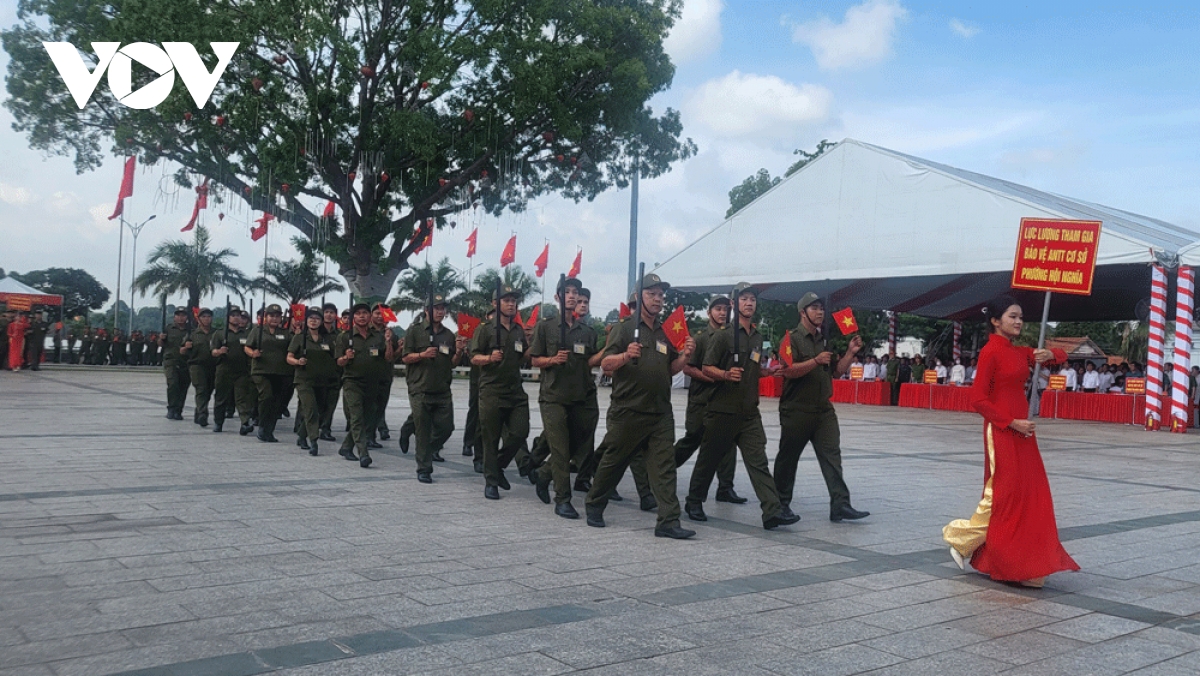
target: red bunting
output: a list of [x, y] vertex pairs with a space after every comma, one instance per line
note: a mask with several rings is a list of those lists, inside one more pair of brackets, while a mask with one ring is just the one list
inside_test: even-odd
[[259, 226], [251, 229], [251, 237], [252, 241], [257, 241], [267, 235], [269, 222], [275, 218], [272, 214], [264, 212], [263, 216], [255, 221]]
[[516, 245], [516, 235], [513, 235], [504, 247], [500, 260], [500, 266], [505, 267], [515, 261]]
[[123, 177], [116, 205], [113, 213], [107, 220], [112, 220], [117, 218], [123, 214], [123, 205], [124, 199], [133, 195], [134, 170], [136, 165], [136, 156], [131, 156], [125, 161]]
[[539, 278], [543, 276], [548, 265], [548, 260], [549, 244], [547, 243], [544, 248], [543, 251], [534, 262], [535, 276]]
[[196, 224], [200, 210], [207, 208], [207, 197], [209, 189], [209, 179], [206, 177], [203, 183], [195, 188], [197, 196], [189, 222], [180, 231], [185, 232], [192, 230]]
[[577, 277], [581, 271], [581, 263], [582, 251], [579, 250], [576, 257], [567, 274], [568, 277]]
[[330, 199], [325, 207], [321, 218], [332, 218], [335, 214], [336, 204]]

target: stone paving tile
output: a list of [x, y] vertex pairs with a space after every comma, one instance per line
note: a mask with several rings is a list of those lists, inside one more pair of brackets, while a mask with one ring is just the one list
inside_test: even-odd
[[804, 655], [801, 659], [772, 660], [761, 664], [763, 668], [782, 676], [845, 676], [888, 666], [904, 661], [901, 657], [857, 644], [851, 644]]
[[1193, 653], [1162, 662], [1128, 673], [1132, 676], [1195, 676], [1197, 668], [1196, 664], [1200, 658], [1200, 654]]
[[1143, 623], [1116, 617], [1095, 613], [1044, 626], [1041, 630], [1050, 633], [1091, 643], [1103, 641], [1146, 628], [1151, 625]]
[[965, 646], [963, 651], [970, 653], [1016, 665], [1027, 664], [1072, 651], [1088, 645], [1084, 642], [1035, 630], [1030, 630], [1006, 635]]

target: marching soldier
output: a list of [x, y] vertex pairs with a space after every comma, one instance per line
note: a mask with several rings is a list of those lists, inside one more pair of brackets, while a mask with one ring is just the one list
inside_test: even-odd
[[122, 332], [118, 329], [114, 329], [111, 345], [110, 356], [110, 364], [115, 366], [118, 365], [127, 365], [127, 345], [126, 338]]
[[[337, 440], [331, 434], [332, 422], [341, 388], [341, 375], [339, 370], [338, 383], [330, 395], [330, 405], [323, 410], [320, 422], [319, 439], [332, 442]], [[339, 327], [339, 316], [337, 306], [332, 303], [325, 303], [322, 308], [324, 326], [327, 334], [331, 337], [335, 344], [342, 331]]]
[[287, 360], [289, 364], [295, 367], [294, 383], [299, 402], [297, 417], [299, 421], [299, 445], [313, 456], [318, 455], [318, 443], [321, 420], [326, 408], [336, 405], [339, 374], [336, 362], [334, 337], [329, 335], [325, 327], [322, 311], [315, 307], [306, 309], [303, 332], [294, 336], [289, 346]]
[[523, 388], [520, 369], [528, 351], [527, 340], [523, 328], [513, 320], [518, 311], [520, 294], [510, 286], [499, 287], [495, 300], [500, 319], [477, 327], [471, 345], [471, 365], [480, 369], [479, 392], [479, 422], [482, 438], [482, 450], [485, 479], [485, 499], [499, 500], [498, 487], [507, 490], [511, 487], [503, 471], [523, 445], [529, 433], [529, 416], [528, 397]]
[[357, 460], [362, 468], [368, 468], [372, 463], [368, 446], [371, 418], [377, 395], [375, 391], [382, 379], [379, 374], [382, 369], [391, 368], [395, 355], [392, 346], [390, 329], [385, 333], [372, 330], [371, 323], [372, 309], [366, 303], [358, 303], [351, 308], [352, 326], [350, 330], [339, 335], [336, 344], [337, 365], [343, 369], [342, 391], [343, 406], [351, 429], [343, 441], [339, 454], [349, 461]]
[[[752, 322], [757, 306], [757, 292], [750, 284], [743, 282], [736, 285], [731, 296], [734, 307], [734, 320], [710, 336], [702, 359], [703, 373], [717, 385], [707, 403], [704, 421], [704, 437], [692, 476], [686, 503], [686, 512], [691, 520], [707, 521], [702, 507], [718, 465], [727, 456], [739, 447], [763, 514], [763, 527], [768, 530], [800, 521], [795, 514], [783, 514], [765, 452], [767, 441], [759, 409], [758, 382], [763, 370], [763, 339]], [[739, 333], [735, 352], [734, 331]]]
[[[101, 327], [93, 340], [91, 351], [91, 364], [104, 366], [109, 363], [110, 349], [110, 340], [106, 330]], [[183, 369], [186, 373], [186, 361]], [[188, 385], [190, 388], [190, 380], [188, 380]], [[186, 391], [184, 396], [186, 397]]]
[[541, 369], [539, 403], [544, 429], [542, 437], [549, 450], [549, 462], [531, 472], [540, 499], [549, 505], [549, 485], [553, 480], [555, 488], [555, 514], [567, 519], [579, 519], [579, 514], [572, 505], [571, 466], [582, 469], [586, 460], [594, 452], [594, 437], [599, 415], [595, 392], [596, 385], [591, 369], [600, 363], [597, 333], [589, 325], [576, 319], [575, 314], [582, 285], [578, 279], [568, 278], [559, 283], [555, 298], [565, 310], [564, 317], [541, 322], [535, 327], [531, 354], [533, 367]]
[[93, 336], [93, 330], [89, 327], [85, 327], [84, 332], [80, 340], [79, 352], [75, 356], [74, 363], [79, 364], [84, 364], [88, 363]]
[[845, 372], [863, 345], [861, 337], [852, 338], [847, 352], [835, 365], [832, 352], [828, 352], [822, 330], [825, 311], [824, 305], [816, 293], [805, 293], [798, 304], [800, 323], [791, 333], [793, 365], [782, 370], [785, 383], [779, 406], [781, 429], [780, 447], [775, 462], [775, 482], [785, 515], [789, 513], [798, 461], [806, 445], [812, 442], [830, 497], [830, 520], [836, 522], [859, 519], [869, 516], [869, 512], [856, 510], [850, 505], [850, 494], [843, 477], [840, 446], [840, 429], [835, 410], [830, 401], [832, 394], [832, 379]]
[[128, 346], [129, 351], [128, 356], [128, 364], [135, 366], [142, 366], [144, 358], [145, 343], [143, 335], [141, 331], [136, 330], [131, 334]]
[[406, 377], [415, 428], [417, 475], [420, 483], [432, 483], [432, 462], [445, 460], [438, 454], [454, 430], [453, 406], [450, 388], [454, 366], [461, 361], [465, 352], [465, 338], [457, 337], [442, 324], [446, 311], [446, 301], [443, 295], [434, 293], [426, 320], [414, 323], [408, 330], [404, 340], [403, 361], [407, 367]]
[[[178, 307], [173, 313], [173, 322], [159, 338], [159, 344], [162, 348], [162, 363], [167, 384], [168, 419], [183, 421], [182, 412], [187, 392], [190, 386], [190, 376], [183, 348], [189, 334], [188, 319], [188, 309]], [[93, 356], [97, 345], [107, 345], [103, 339], [103, 328], [93, 340]]]
[[39, 371], [45, 345], [45, 338], [49, 328], [43, 318], [43, 311], [32, 312], [30, 322], [25, 331], [25, 357], [31, 371]]
[[282, 327], [282, 308], [275, 303], [265, 308], [262, 324], [250, 331], [244, 351], [251, 359], [251, 376], [258, 393], [258, 415], [259, 431], [257, 437], [261, 442], [274, 443], [279, 440], [273, 434], [279, 418], [286, 404], [286, 398], [292, 388], [293, 367], [287, 364], [287, 349], [292, 335]]
[[216, 359], [212, 355], [213, 348], [212, 341], [216, 331], [212, 328], [213, 312], [207, 308], [202, 308], [197, 317], [198, 325], [189, 335], [183, 347], [183, 354], [187, 359], [191, 381], [195, 391], [194, 408], [194, 422], [201, 427], [208, 427], [209, 404], [215, 384]]
[[674, 424], [670, 396], [672, 376], [684, 368], [696, 346], [690, 337], [686, 339], [682, 352], [676, 351], [659, 322], [668, 284], [654, 273], [643, 276], [636, 320], [617, 325], [604, 351], [602, 368], [613, 372], [610, 425], [603, 441], [611, 446], [602, 457], [586, 502], [587, 523], [590, 527], [606, 526], [603, 516], [612, 489], [616, 487], [635, 450], [645, 442], [645, 460], [653, 492], [658, 504], [658, 521], [654, 532], [657, 537], [684, 539], [693, 536], [696, 532], [680, 527], [674, 449]]
[[236, 414], [240, 420], [239, 434], [246, 437], [254, 428], [252, 421], [258, 394], [251, 378], [250, 356], [244, 351], [248, 341], [247, 325], [250, 316], [235, 306], [231, 306], [227, 320], [229, 324], [228, 341], [225, 332], [217, 332], [212, 341], [212, 353], [217, 362], [215, 373], [214, 433], [222, 432], [224, 420]]
[[[695, 453], [703, 441], [705, 430], [704, 421], [706, 406], [717, 384], [702, 372], [704, 354], [709, 338], [726, 325], [730, 311], [730, 300], [722, 296], [717, 296], [710, 300], [708, 310], [709, 324], [695, 335], [696, 349], [691, 361], [683, 370], [690, 379], [688, 402], [685, 423], [685, 435], [675, 443], [676, 466], [680, 467]], [[718, 482], [716, 501], [743, 504], [748, 500], [736, 494], [733, 484], [736, 468], [737, 451], [732, 445], [719, 462], [717, 470]]]
[[[390, 431], [387, 426], [386, 419], [386, 411], [390, 401], [391, 389], [394, 381], [395, 371], [393, 363], [389, 361], [387, 368], [381, 368], [378, 373], [379, 380], [374, 390], [376, 399], [373, 408], [374, 414], [370, 424], [368, 448], [373, 449], [383, 448], [377, 440], [390, 440]], [[388, 328], [383, 312], [386, 305], [379, 303], [372, 310], [372, 330], [388, 334], [393, 354], [401, 354], [401, 338]]]

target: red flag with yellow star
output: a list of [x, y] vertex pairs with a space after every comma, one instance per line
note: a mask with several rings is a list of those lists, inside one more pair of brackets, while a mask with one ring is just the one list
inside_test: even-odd
[[468, 339], [472, 338], [476, 330], [481, 324], [481, 320], [464, 313], [458, 313], [457, 318], [458, 330], [458, 334]]
[[678, 350], [682, 350], [685, 342], [690, 336], [683, 306], [678, 306], [668, 317], [663, 325], [663, 329], [666, 335], [673, 345]]
[[848, 307], [840, 311], [833, 313], [833, 317], [838, 327], [843, 335], [847, 335], [860, 331], [851, 308]]
[[792, 342], [790, 330], [785, 332], [785, 333], [780, 350], [780, 357], [785, 366], [789, 367], [794, 364], [794, 356], [792, 348]]

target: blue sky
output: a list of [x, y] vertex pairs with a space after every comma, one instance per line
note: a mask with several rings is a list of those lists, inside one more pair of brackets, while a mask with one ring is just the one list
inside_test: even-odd
[[[848, 137], [1050, 191], [1152, 216], [1200, 231], [1200, 86], [1200, 8], [1193, 4], [1065, 3], [926, 3], [891, 0], [822, 3], [686, 0], [683, 17], [666, 44], [678, 69], [673, 87], [652, 103], [681, 109], [686, 132], [700, 147], [699, 154], [664, 177], [642, 184], [640, 252], [648, 263], [664, 259], [722, 220], [730, 188], [762, 166], [778, 175], [792, 162], [792, 150]], [[111, 287], [116, 279], [117, 233], [107, 220], [120, 179], [117, 161], [79, 177], [65, 158], [44, 159], [10, 129], [11, 115], [0, 113], [0, 233], [0, 267], [19, 271], [52, 266], [85, 267]], [[542, 198], [525, 216], [498, 219], [462, 218], [456, 231], [437, 234], [431, 256], [466, 266], [463, 224], [481, 226], [479, 261], [493, 264], [510, 229], [519, 230], [518, 262], [529, 269], [545, 238], [551, 241], [551, 274], [566, 270], [577, 247], [584, 247], [584, 281], [594, 290], [596, 310], [601, 315], [623, 297], [629, 193], [615, 190], [589, 204]], [[138, 191], [128, 206], [131, 217], [159, 214], [138, 243], [140, 258], [158, 241], [177, 236], [190, 211], [190, 198], [171, 199], [156, 190], [151, 176], [139, 175]], [[220, 223], [208, 216], [220, 244], [240, 252], [239, 264], [250, 272], [263, 250], [250, 243], [242, 222], [230, 216]], [[15, 1], [0, 1], [0, 24], [15, 21]], [[290, 255], [287, 244], [275, 236], [272, 255]]]

